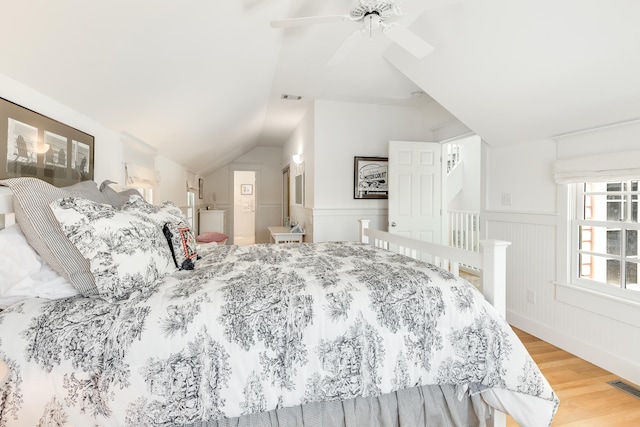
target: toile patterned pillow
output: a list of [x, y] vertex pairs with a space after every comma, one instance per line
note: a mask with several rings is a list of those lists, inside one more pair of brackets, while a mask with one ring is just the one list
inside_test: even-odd
[[63, 232], [89, 262], [99, 295], [112, 300], [127, 299], [133, 292], [146, 290], [156, 284], [166, 275], [176, 270], [174, 261], [162, 231], [153, 222], [144, 220], [130, 213], [119, 211], [112, 206], [80, 198], [70, 197], [56, 200], [50, 204], [51, 210], [61, 226]]
[[121, 208], [123, 212], [129, 212], [142, 219], [149, 220], [153, 222], [163, 231], [174, 257], [175, 266], [183, 270], [193, 270], [195, 267], [195, 263], [198, 258], [196, 238], [194, 234], [189, 226], [185, 217], [181, 210], [169, 201], [165, 201], [161, 206], [153, 205], [147, 202], [141, 196], [132, 195], [126, 203]]

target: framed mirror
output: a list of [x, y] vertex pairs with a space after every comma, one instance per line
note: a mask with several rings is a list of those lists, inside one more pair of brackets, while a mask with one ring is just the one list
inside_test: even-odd
[[304, 174], [300, 174], [295, 176], [295, 204], [298, 205], [304, 205]]

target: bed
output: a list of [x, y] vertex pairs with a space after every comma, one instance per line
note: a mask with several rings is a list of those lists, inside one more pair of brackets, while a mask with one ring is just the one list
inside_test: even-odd
[[[0, 314], [0, 359], [9, 370], [0, 394], [0, 427], [36, 425], [47, 426], [472, 426], [504, 424], [504, 411], [526, 426], [549, 426], [559, 403], [555, 393], [504, 319], [504, 242], [488, 242], [481, 256], [368, 229], [366, 221], [361, 222], [361, 242], [198, 247], [171, 203], [153, 207], [134, 195], [121, 204], [117, 194], [104, 194], [90, 181], [59, 190], [31, 177], [0, 181], [0, 207], [0, 241], [20, 250], [0, 246], [3, 256], [21, 260], [10, 265], [8, 277], [18, 276], [31, 264], [22, 295], [0, 295], [7, 302]], [[487, 298], [455, 273], [459, 265], [481, 268]]]

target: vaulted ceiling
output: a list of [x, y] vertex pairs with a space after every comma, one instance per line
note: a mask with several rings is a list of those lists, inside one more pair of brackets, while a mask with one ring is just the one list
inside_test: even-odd
[[[458, 119], [492, 145], [517, 143], [640, 117], [640, 1], [631, 0], [405, 0], [400, 3], [405, 15], [395, 20], [432, 44], [436, 51], [419, 61], [378, 33], [362, 39], [343, 63], [329, 67], [324, 64], [346, 37], [360, 25], [344, 22], [285, 29], [271, 29], [270, 20], [303, 16], [347, 14], [358, 0], [235, 0], [226, 2], [162, 0], [91, 2], [84, 0], [3, 0], [0, 30], [0, 72], [117, 131], [125, 131], [157, 148], [159, 152], [199, 173], [208, 173], [257, 145], [276, 145], [284, 142], [314, 99], [325, 99], [374, 103], [437, 106], [442, 121]], [[281, 94], [301, 95], [302, 101], [283, 101]], [[424, 90], [428, 96], [411, 95]]]

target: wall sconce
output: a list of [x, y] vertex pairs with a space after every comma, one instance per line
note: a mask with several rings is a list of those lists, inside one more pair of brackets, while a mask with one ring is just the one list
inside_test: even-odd
[[292, 157], [293, 162], [297, 165], [300, 165], [302, 162], [302, 156], [299, 154], [294, 154]]

